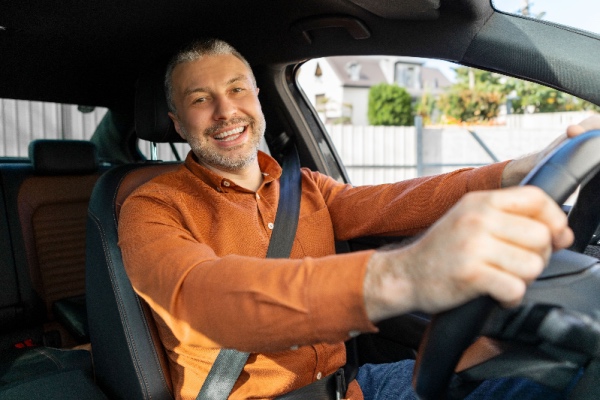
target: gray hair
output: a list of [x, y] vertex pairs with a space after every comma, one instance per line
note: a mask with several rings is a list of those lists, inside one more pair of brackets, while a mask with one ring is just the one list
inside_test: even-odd
[[169, 109], [173, 114], [177, 114], [173, 101], [173, 93], [172, 76], [174, 68], [178, 65], [182, 63], [195, 61], [205, 56], [224, 55], [232, 55], [236, 57], [246, 65], [249, 69], [254, 86], [256, 87], [256, 81], [249, 63], [236, 49], [226, 42], [218, 39], [208, 39], [193, 42], [175, 55], [169, 62], [165, 73], [164, 86], [167, 103]]

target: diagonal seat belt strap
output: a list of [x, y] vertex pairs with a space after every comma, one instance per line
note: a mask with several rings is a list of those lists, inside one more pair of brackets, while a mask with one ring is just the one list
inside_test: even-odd
[[227, 399], [249, 356], [248, 352], [242, 352], [232, 349], [221, 349], [215, 361], [212, 366], [206, 379], [197, 397], [197, 400], [207, 400], [212, 399], [216, 400]]
[[[284, 158], [282, 167], [283, 171], [280, 180], [280, 195], [273, 230], [266, 257], [271, 258], [288, 258], [292, 248], [297, 229], [301, 195], [301, 181], [300, 162], [296, 147], [292, 145]], [[231, 349], [221, 349], [198, 395], [196, 400], [222, 400], [227, 399], [245, 364], [250, 354]]]
[[301, 177], [299, 157], [295, 145], [292, 145], [283, 162], [283, 170], [280, 179], [280, 193], [274, 226], [266, 256], [268, 258], [289, 258], [296, 233], [299, 215], [301, 194]]

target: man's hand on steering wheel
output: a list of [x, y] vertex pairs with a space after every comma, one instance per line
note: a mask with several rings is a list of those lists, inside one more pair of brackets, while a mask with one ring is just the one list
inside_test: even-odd
[[521, 301], [527, 285], [541, 273], [553, 250], [564, 248], [571, 244], [573, 235], [567, 224], [567, 218], [558, 205], [537, 187], [516, 187], [498, 190], [475, 192], [466, 195], [418, 241], [406, 248], [374, 253], [365, 276], [365, 299], [368, 315], [374, 321], [416, 310], [431, 313], [435, 313], [455, 307], [471, 299], [488, 294], [502, 304], [515, 305]]

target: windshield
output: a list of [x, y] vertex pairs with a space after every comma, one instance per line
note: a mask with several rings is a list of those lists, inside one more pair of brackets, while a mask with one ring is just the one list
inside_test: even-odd
[[597, 0], [571, 0], [567, 1], [553, 0], [492, 0], [493, 7], [498, 10], [508, 13], [527, 16], [572, 27], [581, 30], [592, 32], [596, 34], [600, 34], [600, 27], [597, 16], [600, 9], [600, 2]]

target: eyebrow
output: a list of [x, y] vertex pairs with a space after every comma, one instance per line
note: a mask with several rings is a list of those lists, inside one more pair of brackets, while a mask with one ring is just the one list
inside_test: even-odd
[[[184, 92], [184, 97], [186, 97], [194, 93], [209, 92], [211, 91], [207, 88], [203, 87], [197, 87], [199, 88], [186, 89]], [[247, 79], [247, 76], [240, 74], [228, 80], [225, 84], [227, 86], [237, 82], [240, 81]]]

